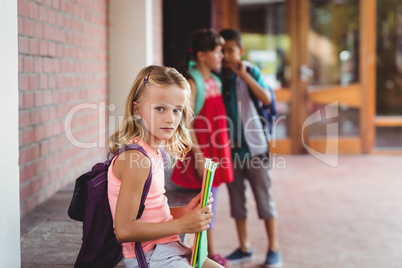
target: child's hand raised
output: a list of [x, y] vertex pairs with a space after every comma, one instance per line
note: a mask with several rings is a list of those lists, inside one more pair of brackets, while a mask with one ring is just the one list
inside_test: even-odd
[[209, 224], [211, 221], [212, 216], [213, 218], [213, 214], [211, 211], [211, 207], [208, 205], [202, 208], [196, 208], [192, 210], [176, 221], [180, 221], [181, 233], [197, 233], [209, 229]]
[[238, 60], [240, 61], [233, 62], [229, 64], [230, 69], [237, 75], [241, 77], [246, 73], [246, 69], [242, 61]]

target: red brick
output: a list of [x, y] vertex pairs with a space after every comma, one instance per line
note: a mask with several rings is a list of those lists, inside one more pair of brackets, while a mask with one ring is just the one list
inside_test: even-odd
[[[38, 109], [33, 109], [31, 110], [30, 111], [30, 121], [31, 125], [34, 125], [39, 123], [40, 121], [40, 110]], [[33, 132], [34, 134], [34, 131]]]
[[24, 56], [20, 55], [18, 57], [18, 69], [19, 73], [21, 73], [23, 69], [23, 57]]
[[19, 36], [18, 39], [18, 49], [19, 53], [23, 53], [27, 54], [30, 53], [29, 43], [29, 39], [28, 38]]
[[34, 25], [34, 36], [38, 38], [42, 38], [43, 36], [43, 24], [40, 22], [36, 21]]
[[29, 11], [29, 18], [34, 19], [32, 20], [36, 20], [38, 17], [38, 5], [36, 3], [32, 2], [27, 2], [28, 7]]
[[64, 57], [64, 45], [62, 44], [56, 44], [56, 56], [60, 58]]
[[18, 137], [19, 143], [19, 147], [26, 145], [23, 143], [24, 136], [23, 138], [23, 133], [24, 129], [19, 129], [19, 133]]
[[[52, 63], [52, 71], [57, 73], [60, 72], [60, 60], [56, 58], [53, 58]], [[55, 54], [55, 49], [54, 52]]]
[[[27, 198], [31, 196], [32, 192], [31, 190], [31, 186], [29, 182], [28, 184], [26, 184], [20, 188], [20, 200], [23, 201], [27, 199]], [[21, 174], [22, 171], [20, 169], [20, 178], [22, 177]]]
[[27, 72], [29, 73], [33, 72], [34, 68], [34, 64], [33, 59], [31, 56], [24, 56], [23, 59], [23, 72]]
[[17, 21], [18, 27], [18, 33], [21, 34], [23, 33], [23, 19], [22, 17], [18, 17], [18, 23]]
[[[22, 166], [31, 161], [34, 160], [39, 157], [40, 152], [38, 144], [34, 144], [29, 147], [25, 147], [27, 148], [20, 149], [19, 160], [20, 165]], [[31, 177], [34, 176], [30, 173], [31, 171], [25, 174], [29, 177]]]
[[35, 92], [34, 95], [35, 96], [34, 99], [35, 107], [40, 107], [44, 104], [43, 97], [43, 92], [41, 91], [37, 91], [39, 92]]
[[37, 178], [31, 182], [32, 192], [34, 194], [40, 191], [41, 189], [41, 182], [40, 178]]
[[44, 4], [50, 7], [52, 5], [52, 1], [54, 0], [42, 0]]
[[57, 76], [53, 74], [49, 74], [51, 75], [48, 75], [48, 88], [52, 89], [57, 88]]
[[31, 128], [24, 129], [23, 132], [23, 143], [26, 144], [30, 144], [34, 142], [35, 142], [35, 132], [33, 127], [29, 127]]
[[[40, 111], [40, 114], [41, 122], [45, 122], [49, 120], [50, 116], [48, 111], [48, 107], [42, 107]], [[46, 125], [45, 127], [45, 133], [46, 131]]]
[[52, 24], [57, 24], [57, 13], [53, 10], [49, 9], [51, 10], [48, 10], [48, 14], [47, 14], [48, 16], [47, 21]]
[[19, 89], [22, 90], [28, 90], [29, 88], [29, 79], [28, 75], [25, 75], [19, 74], [18, 78], [19, 82]]
[[32, 54], [39, 54], [39, 41], [36, 39], [32, 38], [30, 39], [29, 40], [29, 53]]
[[56, 49], [56, 44], [53, 42], [49, 42], [48, 45], [48, 55], [53, 56], [57, 56]]
[[38, 89], [39, 86], [38, 77], [37, 75], [29, 75], [29, 89], [32, 90]]
[[27, 92], [25, 93], [24, 94], [24, 108], [28, 109], [29, 108], [33, 107], [34, 103], [34, 94], [31, 92]]
[[39, 19], [44, 22], [46, 22], [48, 19], [48, 8], [42, 5], [39, 8]]
[[35, 133], [36, 141], [40, 141], [46, 138], [45, 130], [44, 125], [36, 125], [34, 128]]
[[42, 186], [45, 187], [50, 184], [51, 180], [50, 173], [48, 171], [51, 167], [49, 167], [48, 169], [47, 167], [47, 172], [43, 174], [42, 179]]
[[[41, 73], [43, 69], [43, 58], [38, 56], [36, 57], [34, 57], [34, 72], [39, 73]], [[39, 75], [40, 78], [43, 75]]]
[[59, 10], [60, 6], [60, 0], [53, 0], [52, 3], [52, 7], [57, 10]]
[[34, 36], [34, 25], [33, 21], [31, 21], [26, 19], [24, 20], [23, 21], [23, 26], [22, 24], [23, 30], [22, 34], [29, 36]]
[[28, 17], [29, 15], [29, 9], [26, 1], [22, 0], [17, 1], [18, 4], [17, 5], [17, 11], [19, 16]]
[[46, 23], [43, 27], [43, 36], [45, 39], [52, 40], [53, 34], [53, 29], [51, 25], [47, 24]]
[[19, 95], [18, 99], [19, 103], [19, 108], [20, 110], [24, 108], [23, 106], [24, 100], [23, 95], [25, 94], [20, 91], [18, 95]]
[[46, 72], [53, 72], [52, 63], [52, 59], [50, 58], [44, 58], [43, 63], [43, 71]]
[[44, 56], [47, 55], [48, 51], [48, 45], [46, 41], [44, 40], [40, 40], [40, 45], [39, 43], [40, 49], [40, 54]]
[[[52, 97], [52, 92], [49, 90], [43, 92], [43, 96], [44, 104], [47, 105], [51, 104], [53, 102]], [[51, 113], [53, 112], [51, 111], [50, 111]]]
[[65, 27], [65, 23], [64, 14], [59, 12], [58, 14], [57, 12], [57, 25], [63, 27]]
[[19, 114], [19, 127], [24, 127], [29, 125], [30, 123], [29, 111], [20, 111]]
[[48, 82], [47, 75], [42, 73], [40, 74], [39, 75], [39, 89], [47, 89], [48, 87]]

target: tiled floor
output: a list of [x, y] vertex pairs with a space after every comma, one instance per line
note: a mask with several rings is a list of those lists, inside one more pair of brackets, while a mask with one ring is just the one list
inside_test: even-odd
[[[278, 208], [279, 238], [283, 256], [284, 267], [317, 268], [345, 267], [356, 268], [393, 268], [402, 267], [402, 172], [402, 156], [381, 156], [377, 155], [341, 156], [337, 167], [331, 167], [310, 156], [285, 156], [280, 160], [278, 155], [276, 161], [281, 161], [281, 165], [276, 165], [272, 170], [272, 185]], [[66, 213], [71, 197], [72, 185], [69, 185], [31, 213], [27, 214], [21, 221], [21, 235], [22, 267], [72, 267], [80, 245], [81, 235], [81, 223], [69, 219]], [[226, 187], [221, 187], [217, 203], [215, 244], [218, 252], [225, 256], [237, 247], [237, 238], [233, 220], [229, 216], [228, 197]], [[254, 201], [250, 192], [249, 206], [250, 210], [249, 230], [256, 257], [255, 261], [234, 267], [258, 267], [265, 259], [267, 241], [262, 222], [257, 219]], [[194, 193], [168, 192], [169, 201], [173, 203], [185, 202]]]

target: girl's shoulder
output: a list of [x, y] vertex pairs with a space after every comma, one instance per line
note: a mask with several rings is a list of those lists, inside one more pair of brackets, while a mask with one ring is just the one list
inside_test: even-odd
[[115, 160], [113, 168], [113, 172], [118, 179], [122, 180], [127, 176], [131, 177], [133, 176], [137, 177], [146, 179], [147, 178], [151, 168], [151, 163], [150, 159], [141, 152], [137, 150], [128, 150], [118, 155], [116, 160]]

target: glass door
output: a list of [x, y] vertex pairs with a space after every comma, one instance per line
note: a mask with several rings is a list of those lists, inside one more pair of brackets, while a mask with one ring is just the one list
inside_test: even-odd
[[302, 148], [311, 153], [319, 154], [338, 153], [354, 154], [362, 152], [362, 146], [363, 142], [361, 137], [362, 127], [361, 121], [363, 109], [362, 94], [363, 89], [361, 73], [362, 63], [360, 59], [362, 50], [361, 34], [361, 8], [359, 0], [299, 0], [299, 20], [297, 41], [301, 49], [299, 58], [296, 94], [299, 98], [295, 100], [295, 105], [300, 107], [299, 118], [296, 122], [301, 132], [300, 136]]
[[[239, 12], [239, 28], [243, 34], [246, 51], [245, 59], [258, 64], [266, 78], [267, 83], [274, 88], [279, 103], [278, 107], [279, 113], [271, 142], [272, 152], [295, 154], [309, 152], [317, 155], [333, 153], [349, 154], [370, 153], [375, 144], [375, 123], [379, 124], [375, 115], [376, 57], [375, 42], [376, 0], [237, 0]], [[395, 14], [399, 14], [396, 7], [394, 7]], [[402, 118], [398, 124], [402, 127]], [[395, 76], [394, 83], [399, 83]]]

